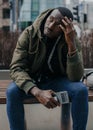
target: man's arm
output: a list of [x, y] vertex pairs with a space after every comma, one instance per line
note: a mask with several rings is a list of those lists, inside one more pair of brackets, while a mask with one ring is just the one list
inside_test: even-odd
[[77, 37], [75, 40], [77, 51], [75, 52], [76, 53], [71, 56], [68, 55], [67, 58], [67, 72], [68, 78], [72, 81], [80, 81], [81, 77], [82, 78], [84, 71], [83, 60], [82, 55], [82, 51], [80, 43]]
[[19, 38], [15, 49], [14, 52], [11, 64], [10, 65], [10, 75], [13, 80], [17, 85], [17, 86], [23, 90], [27, 93], [28, 93], [29, 89], [34, 86], [35, 86], [35, 85], [32, 78], [29, 76], [28, 71], [29, 71], [28, 66], [28, 52], [29, 36], [27, 28], [24, 32], [23, 30], [23, 32]]
[[63, 27], [60, 23], [60, 27], [63, 31], [65, 35], [65, 38], [68, 48], [67, 64], [67, 72], [68, 78], [72, 81], [79, 81], [83, 75], [84, 70], [83, 66], [82, 53], [79, 40], [78, 41], [77, 37], [73, 24], [72, 20], [67, 18], [68, 17], [64, 17], [64, 19], [62, 19], [63, 24], [64, 22], [65, 27]]

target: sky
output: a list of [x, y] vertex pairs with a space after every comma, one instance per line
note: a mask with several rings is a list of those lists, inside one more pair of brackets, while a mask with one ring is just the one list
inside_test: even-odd
[[93, 1], [93, 0], [78, 0], [81, 1]]
[[[92, 1], [93, 3], [93, 0], [79, 0], [79, 2], [84, 1], [88, 1], [88, 2]], [[70, 0], [66, 0], [68, 4], [70, 1]]]

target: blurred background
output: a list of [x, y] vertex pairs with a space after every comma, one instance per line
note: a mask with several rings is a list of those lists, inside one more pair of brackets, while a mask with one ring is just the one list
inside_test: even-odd
[[[4, 91], [4, 86], [6, 89], [7, 84], [11, 81], [8, 81], [10, 77], [9, 76], [9, 65], [11, 61], [14, 49], [16, 45], [18, 38], [20, 34], [27, 26], [31, 25], [39, 14], [46, 9], [60, 6], [64, 6], [69, 8], [72, 12], [74, 17], [74, 21], [73, 22], [78, 36], [81, 42], [81, 44], [83, 55], [84, 67], [87, 68], [93, 68], [93, 0], [0, 0], [0, 82], [1, 87], [0, 91]], [[59, 130], [60, 128], [60, 119], [61, 113], [60, 115], [61, 110], [60, 108], [56, 108], [52, 111], [51, 109], [50, 111], [44, 107], [40, 104], [25, 104], [25, 109], [26, 113], [25, 114], [27, 125], [28, 130], [51, 130], [52, 127], [53, 129], [54, 130]], [[0, 104], [0, 130], [9, 130], [9, 125], [7, 117], [6, 108], [6, 104]], [[92, 102], [90, 103], [89, 104], [89, 116], [87, 130], [92, 130], [93, 128], [93, 102]], [[0, 95], [1, 99], [2, 95]]]
[[84, 65], [85, 68], [92, 68], [93, 66], [93, 24], [93, 15], [92, 17], [93, 9], [93, 0], [0, 0], [0, 69], [9, 69], [9, 65], [11, 61], [12, 56], [17, 40], [20, 34], [27, 26], [31, 25], [36, 18], [40, 13], [46, 9], [60, 6], [64, 6], [68, 8], [72, 11], [74, 18], [74, 25], [77, 32], [77, 34], [81, 42], [82, 49], [83, 53]]

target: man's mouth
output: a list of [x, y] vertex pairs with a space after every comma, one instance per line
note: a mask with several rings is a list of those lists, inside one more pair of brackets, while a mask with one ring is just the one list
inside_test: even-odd
[[52, 30], [47, 27], [46, 30], [46, 32], [49, 33], [47, 34], [52, 33]]

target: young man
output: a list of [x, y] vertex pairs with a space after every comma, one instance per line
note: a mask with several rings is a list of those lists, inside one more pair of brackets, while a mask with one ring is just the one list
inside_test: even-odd
[[82, 56], [80, 44], [75, 32], [72, 20], [73, 20], [73, 16], [69, 9], [68, 9], [64, 7], [59, 7], [54, 9], [50, 9], [44, 12], [39, 16], [37, 18], [31, 26], [25, 29], [18, 40], [10, 67], [10, 74], [13, 81], [10, 85], [7, 90], [7, 110], [10, 126], [10, 130], [24, 130], [24, 115], [23, 100], [27, 98], [32, 98], [30, 97], [35, 96], [41, 104], [48, 108], [54, 108], [58, 106], [60, 106], [59, 102], [54, 99], [52, 95], [56, 92], [63, 91], [67, 91], [70, 99], [71, 99], [72, 103], [72, 107], [71, 109], [72, 113], [73, 125], [73, 130], [86, 130], [87, 119], [88, 115], [88, 92], [86, 87], [80, 80], [83, 74], [83, 69]]

